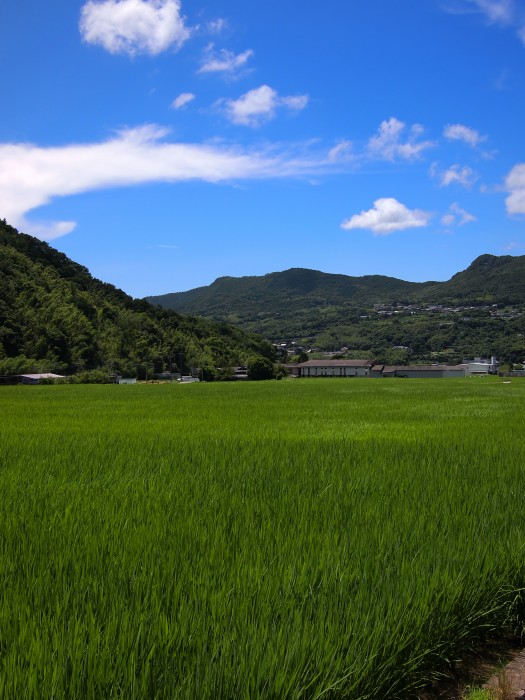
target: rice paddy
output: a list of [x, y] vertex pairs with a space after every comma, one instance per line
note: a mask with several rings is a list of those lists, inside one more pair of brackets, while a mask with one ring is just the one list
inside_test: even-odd
[[0, 388], [0, 698], [244, 699], [410, 698], [493, 629], [523, 628], [525, 574], [523, 497], [525, 481], [525, 383], [484, 380], [310, 380], [232, 384], [4, 387]]

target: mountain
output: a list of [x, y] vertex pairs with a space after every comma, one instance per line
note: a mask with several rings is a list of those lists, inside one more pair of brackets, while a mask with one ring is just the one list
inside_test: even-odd
[[525, 257], [481, 255], [466, 270], [458, 273], [446, 282], [434, 282], [416, 283], [385, 276], [373, 275], [358, 277], [325, 273], [309, 269], [295, 268], [262, 276], [232, 277], [219, 277], [211, 285], [181, 292], [145, 298], [152, 303], [181, 312], [191, 313], [212, 317], [240, 316], [251, 313], [274, 312], [285, 302], [288, 310], [293, 311], [307, 302], [314, 306], [369, 306], [375, 304], [391, 304], [400, 301], [407, 303], [429, 302], [446, 304], [521, 303], [525, 298]]
[[419, 294], [419, 300], [445, 304], [495, 304], [508, 305], [525, 303], [525, 256], [496, 256], [485, 254], [475, 259], [467, 269], [456, 274], [448, 281], [440, 283], [434, 283]]
[[[414, 355], [430, 361], [440, 354], [460, 359], [462, 354], [508, 354], [511, 348], [521, 348], [520, 333], [525, 332], [520, 309], [525, 302], [525, 257], [481, 255], [466, 269], [445, 282], [414, 283], [379, 275], [353, 277], [299, 268], [257, 276], [235, 278], [222, 276], [210, 285], [184, 292], [148, 297], [149, 302], [181, 312], [196, 314], [233, 323], [246, 330], [259, 333], [274, 341], [291, 340], [323, 350], [336, 350], [344, 346], [353, 350], [382, 356], [394, 346], [409, 347]], [[504, 314], [501, 308], [505, 306], [515, 307]], [[430, 309], [441, 305], [444, 309]]]
[[383, 276], [352, 277], [338, 274], [330, 274], [308, 269], [294, 268], [281, 272], [275, 272], [266, 275], [236, 278], [232, 277], [221, 277], [207, 287], [201, 287], [185, 292], [175, 293], [146, 298], [151, 302], [167, 308], [213, 317], [241, 316], [256, 313], [275, 313], [285, 301], [288, 312], [293, 312], [305, 305], [316, 306], [334, 305], [341, 306], [350, 304], [357, 305], [372, 303], [386, 303], [395, 298], [408, 298], [415, 294], [417, 288], [426, 286]]
[[115, 287], [93, 278], [87, 270], [44, 242], [19, 232], [0, 219], [0, 375], [33, 371], [68, 372], [101, 368], [134, 376], [170, 368], [186, 371], [194, 365], [211, 374], [218, 367], [229, 367], [241, 364], [251, 357], [260, 356], [274, 360], [274, 348], [260, 337], [222, 323], [185, 316], [153, 306], [146, 301], [134, 299]]

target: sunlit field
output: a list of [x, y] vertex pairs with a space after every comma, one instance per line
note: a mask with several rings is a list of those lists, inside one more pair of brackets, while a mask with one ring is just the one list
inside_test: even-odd
[[491, 630], [522, 626], [525, 609], [518, 590], [525, 585], [525, 437], [525, 381], [508, 384], [492, 379], [424, 380], [347, 379], [226, 384], [0, 387], [0, 545], [0, 698], [115, 698], [210, 699], [409, 698]]

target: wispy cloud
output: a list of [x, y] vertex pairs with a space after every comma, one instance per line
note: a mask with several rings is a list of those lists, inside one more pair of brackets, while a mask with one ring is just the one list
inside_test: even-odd
[[521, 41], [525, 44], [525, 11], [520, 0], [457, 0], [454, 2], [449, 2], [445, 9], [450, 13], [457, 14], [477, 13], [482, 15], [490, 25], [498, 25], [504, 27], [513, 27]]
[[351, 160], [353, 161], [355, 160], [355, 156], [353, 152], [353, 145], [351, 141], [347, 140], [340, 140], [329, 152], [328, 157], [329, 161], [334, 162], [346, 162]]
[[446, 187], [455, 184], [468, 188], [472, 186], [479, 177], [477, 173], [473, 169], [468, 166], [460, 166], [459, 164], [455, 164], [444, 170], [440, 170], [437, 163], [433, 163], [429, 171], [431, 177], [437, 178], [441, 187]]
[[309, 99], [307, 95], [287, 96], [280, 96], [277, 91], [267, 85], [263, 85], [246, 93], [236, 100], [218, 101], [217, 106], [222, 109], [232, 123], [245, 126], [256, 127], [265, 122], [275, 118], [278, 108], [285, 108], [292, 111], [302, 111], [307, 105]]
[[508, 25], [514, 20], [515, 14], [515, 4], [514, 0], [449, 0], [442, 4], [446, 12], [457, 15], [474, 14], [479, 14], [483, 15], [489, 24], [495, 24]]
[[502, 24], [510, 24], [514, 19], [515, 13], [513, 0], [469, 0], [470, 4], [474, 6], [479, 12], [483, 13], [490, 22]]
[[409, 127], [403, 122], [392, 116], [391, 118], [382, 122], [376, 135], [369, 140], [367, 148], [369, 157], [382, 159], [390, 161], [403, 160], [417, 160], [426, 149], [433, 147], [436, 144], [428, 140], [420, 140], [425, 130], [421, 125], [415, 124]]
[[27, 221], [26, 216], [31, 210], [49, 203], [56, 198], [95, 190], [136, 185], [154, 182], [177, 182], [197, 180], [213, 183], [237, 180], [309, 176], [333, 168], [326, 153], [312, 153], [301, 146], [285, 149], [277, 147], [251, 150], [234, 146], [207, 144], [173, 143], [165, 140], [169, 131], [155, 125], [147, 125], [134, 129], [122, 131], [110, 140], [94, 143], [68, 145], [61, 147], [45, 148], [30, 144], [0, 144], [0, 213], [14, 225], [47, 240], [69, 233], [76, 226], [74, 221], [46, 222]]
[[254, 55], [253, 50], [249, 49], [239, 54], [235, 54], [229, 50], [223, 49], [216, 51], [213, 44], [209, 44], [205, 50], [201, 65], [197, 73], [219, 73], [226, 74], [231, 77], [237, 74], [241, 69], [245, 68], [250, 58]]
[[179, 95], [175, 98], [171, 104], [171, 108], [177, 110], [182, 109], [195, 99], [195, 95], [192, 93], [184, 92]]
[[521, 250], [525, 249], [525, 244], [517, 242], [518, 241], [512, 241], [502, 248], [504, 249], [503, 250], [507, 252], [511, 252], [515, 250]]
[[461, 124], [450, 124], [444, 127], [443, 136], [449, 140], [455, 140], [464, 142], [472, 147], [476, 147], [487, 139], [487, 136], [482, 135], [476, 130]]
[[190, 31], [185, 25], [179, 0], [88, 0], [81, 9], [80, 30], [83, 39], [88, 43], [100, 45], [112, 54], [126, 54], [132, 56], [138, 54], [156, 55], [171, 47], [178, 48], [190, 37]]
[[226, 19], [222, 18], [218, 18], [210, 21], [206, 26], [206, 28], [209, 34], [216, 34], [216, 35], [220, 34], [227, 29], [228, 23]]
[[444, 215], [441, 219], [442, 224], [449, 227], [454, 226], [462, 226], [468, 223], [476, 221], [476, 217], [460, 207], [458, 203], [454, 202], [450, 207], [448, 213]]
[[505, 186], [509, 194], [505, 201], [507, 211], [509, 215], [525, 215], [525, 163], [521, 163], [513, 167], [505, 179]]
[[375, 201], [373, 208], [355, 215], [342, 222], [341, 227], [346, 230], [363, 229], [371, 230], [374, 235], [388, 235], [396, 231], [427, 226], [433, 214], [417, 209], [411, 210], [394, 198], [380, 198]]

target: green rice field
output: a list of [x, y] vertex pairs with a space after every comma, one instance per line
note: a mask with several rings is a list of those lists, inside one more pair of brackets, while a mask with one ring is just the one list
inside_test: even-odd
[[417, 698], [419, 690], [494, 630], [523, 630], [525, 569], [525, 381], [488, 379], [451, 380], [299, 380], [227, 384], [0, 387], [0, 699], [61, 699], [338, 699]]

